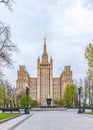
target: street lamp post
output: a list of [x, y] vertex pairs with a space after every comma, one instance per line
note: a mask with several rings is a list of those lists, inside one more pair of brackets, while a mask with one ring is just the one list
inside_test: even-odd
[[28, 101], [29, 88], [27, 86], [26, 89], [26, 103], [25, 114], [29, 114]]
[[10, 97], [10, 109], [12, 109], [12, 99]]
[[12, 114], [12, 99], [10, 97], [10, 111]]
[[5, 107], [5, 97], [4, 99], [4, 109]]
[[85, 111], [86, 99], [84, 99], [83, 106], [83, 110], [81, 111], [85, 112]]
[[82, 87], [80, 87], [78, 88], [79, 98], [79, 106], [78, 113], [82, 113], [81, 104], [81, 93]]

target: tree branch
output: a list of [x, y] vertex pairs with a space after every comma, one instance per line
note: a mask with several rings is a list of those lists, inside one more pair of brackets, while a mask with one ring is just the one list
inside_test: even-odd
[[12, 10], [11, 5], [12, 7], [12, 3], [15, 1], [13, 0], [0, 0], [0, 3], [5, 5], [8, 6], [9, 9]]
[[17, 47], [10, 39], [10, 27], [6, 27], [6, 26], [2, 24], [2, 26], [0, 28], [0, 63], [1, 61], [3, 67], [3, 65], [7, 65], [9, 67], [13, 67], [13, 64], [14, 62], [11, 57], [12, 57], [12, 53], [17, 52], [18, 51]]

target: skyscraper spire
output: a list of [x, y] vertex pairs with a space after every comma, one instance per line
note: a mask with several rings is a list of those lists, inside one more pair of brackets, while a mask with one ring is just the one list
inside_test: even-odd
[[44, 45], [46, 45], [46, 38], [44, 38]]
[[46, 38], [44, 38], [44, 48], [42, 58], [42, 62], [44, 63], [48, 63], [48, 58], [46, 46]]
[[45, 56], [47, 52], [46, 47], [46, 38], [44, 38], [44, 52], [43, 52], [44, 54]]

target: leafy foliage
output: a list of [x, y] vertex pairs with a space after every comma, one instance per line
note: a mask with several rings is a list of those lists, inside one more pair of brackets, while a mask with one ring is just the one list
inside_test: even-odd
[[72, 106], [75, 104], [76, 98], [76, 88], [74, 84], [67, 84], [66, 89], [65, 87], [64, 98], [65, 105], [69, 106], [73, 105]]
[[57, 103], [62, 106], [64, 105], [64, 100], [62, 99], [57, 102]]
[[86, 47], [85, 54], [85, 58], [87, 59], [88, 63], [88, 74], [91, 80], [93, 81], [93, 43], [88, 43], [90, 44]]
[[10, 99], [12, 99], [12, 90], [10, 82], [6, 80], [0, 80], [0, 107], [9, 107], [10, 103]]
[[[25, 107], [27, 103], [27, 98], [26, 94], [23, 94], [20, 99], [20, 103], [22, 107]], [[32, 107], [33, 101], [29, 95], [28, 96], [28, 104], [30, 107], [31, 105]]]
[[1, 107], [4, 103], [4, 99], [6, 98], [5, 89], [3, 86], [0, 86], [0, 105]]

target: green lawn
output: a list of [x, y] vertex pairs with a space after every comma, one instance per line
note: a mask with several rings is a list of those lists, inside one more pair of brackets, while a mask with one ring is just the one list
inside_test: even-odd
[[1, 113], [0, 116], [0, 120], [2, 120], [12, 117], [17, 116], [19, 114], [9, 113], [4, 113], [6, 114]]
[[88, 114], [93, 115], [93, 112], [86, 112], [86, 114]]

